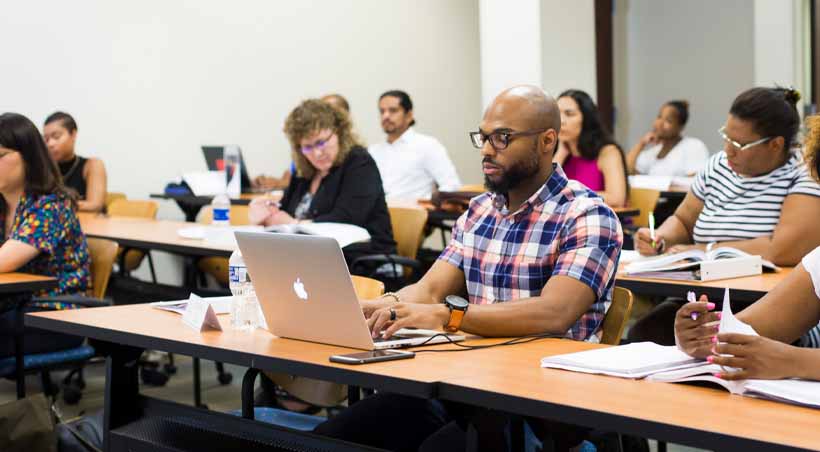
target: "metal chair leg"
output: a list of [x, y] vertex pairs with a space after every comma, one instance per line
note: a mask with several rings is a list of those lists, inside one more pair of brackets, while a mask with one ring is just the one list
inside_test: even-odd
[[152, 282], [156, 285], [157, 281], [154, 264], [153, 261], [150, 251], [146, 250], [145, 252], [147, 256], [148, 260], [149, 268], [152, 279]]

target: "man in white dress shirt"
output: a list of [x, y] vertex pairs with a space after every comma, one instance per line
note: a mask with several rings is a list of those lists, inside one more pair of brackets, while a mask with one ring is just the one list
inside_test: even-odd
[[411, 128], [415, 124], [412, 102], [408, 94], [402, 91], [395, 90], [386, 92], [379, 97], [379, 109], [382, 128], [387, 135], [385, 142], [370, 146], [369, 151], [376, 162], [382, 178], [385, 193], [387, 198], [412, 200], [421, 199], [429, 199], [437, 185], [439, 191], [455, 191], [461, 187], [461, 182], [444, 146], [434, 138], [417, 132]]

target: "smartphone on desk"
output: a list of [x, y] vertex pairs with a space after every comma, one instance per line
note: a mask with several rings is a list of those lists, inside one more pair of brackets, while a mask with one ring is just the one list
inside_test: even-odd
[[377, 350], [340, 355], [333, 355], [328, 359], [332, 362], [347, 364], [365, 364], [367, 363], [414, 358], [416, 353], [408, 351], [391, 349], [387, 349], [385, 350]]

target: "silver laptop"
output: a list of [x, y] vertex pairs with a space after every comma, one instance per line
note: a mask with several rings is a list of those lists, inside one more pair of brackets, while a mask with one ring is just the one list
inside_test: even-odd
[[[348, 269], [341, 250], [335, 239], [320, 236], [257, 232], [236, 232], [236, 238], [252, 281], [270, 332], [276, 336], [368, 350], [405, 347], [448, 342], [448, 338], [441, 335], [431, 338], [438, 331], [402, 329], [388, 340], [373, 339], [355, 293]], [[448, 335], [451, 341], [464, 340], [464, 336]]]

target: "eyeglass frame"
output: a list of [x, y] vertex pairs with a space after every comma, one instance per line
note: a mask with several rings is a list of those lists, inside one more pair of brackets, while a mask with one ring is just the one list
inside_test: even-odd
[[335, 132], [331, 131], [331, 134], [326, 138], [322, 140], [317, 141], [311, 145], [307, 146], [300, 146], [300, 152], [303, 154], [312, 154], [316, 149], [320, 149], [324, 150], [325, 147], [332, 138]]
[[[550, 128], [544, 128], [540, 129], [532, 129], [524, 131], [503, 131], [505, 132], [494, 131], [488, 134], [484, 134], [480, 129], [474, 132], [469, 132], [468, 135], [473, 145], [477, 149], [482, 149], [485, 143], [489, 142], [492, 148], [496, 151], [502, 151], [506, 149], [513, 140], [513, 138], [536, 135], [550, 130]], [[493, 143], [490, 137], [494, 135], [506, 136], [506, 142], [503, 147], [496, 147]], [[482, 142], [480, 145], [476, 142], [476, 137], [480, 138]]]
[[765, 143], [775, 138], [772, 136], [759, 139], [742, 145], [736, 141], [728, 137], [725, 133], [726, 126], [725, 125], [718, 129], [719, 136], [721, 136], [725, 143], [732, 145], [736, 150], [740, 151], [744, 151], [749, 149], [757, 145]]

